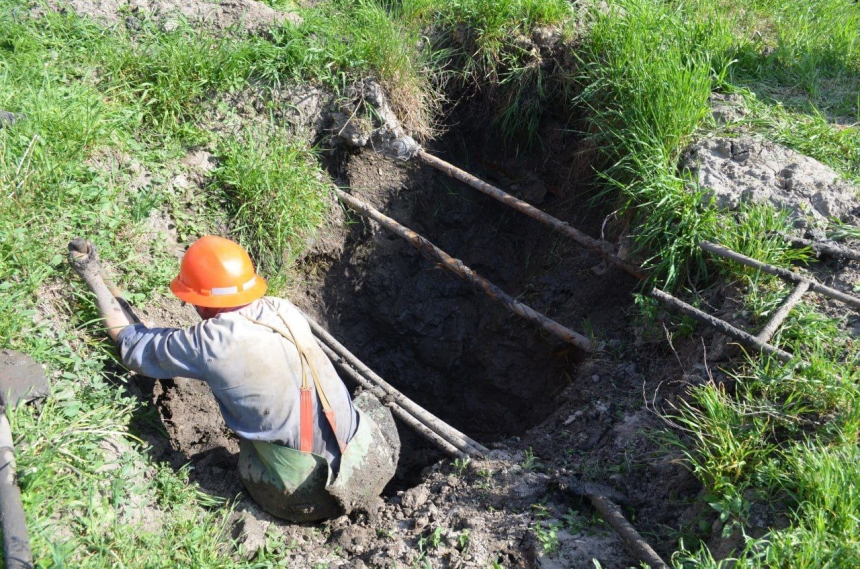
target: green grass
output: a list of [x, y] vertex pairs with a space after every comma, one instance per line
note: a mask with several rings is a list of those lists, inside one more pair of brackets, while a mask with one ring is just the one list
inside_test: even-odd
[[303, 249], [305, 237], [313, 232], [323, 219], [328, 203], [324, 198], [327, 189], [314, 155], [308, 148], [307, 141], [291, 139], [284, 131], [249, 128], [238, 137], [224, 140], [219, 152], [221, 164], [214, 174], [214, 182], [220, 189], [219, 202], [225, 206], [231, 217], [235, 232], [257, 260], [267, 267], [279, 267]]
[[[723, 131], [728, 136], [755, 132], [826, 162], [848, 179], [857, 179], [860, 134], [856, 125], [858, 113], [858, 7], [849, 1], [739, 3], [702, 0], [677, 1], [621, 0], [590, 14], [587, 37], [582, 38], [579, 104], [587, 111], [585, 132], [596, 149], [604, 200], [634, 214], [630, 229], [659, 286], [707, 288], [716, 277], [733, 282], [745, 296], [744, 312], [753, 327], [763, 325], [792, 289], [775, 278], [724, 261], [705, 258], [695, 247], [701, 238], [715, 240], [758, 259], [783, 267], [808, 260], [808, 252], [791, 250], [772, 233], [791, 229], [787, 217], [761, 205], [731, 213], [714, 211], [677, 171], [678, 155], [690, 141], [713, 128], [707, 99], [713, 90], [743, 95], [749, 115]], [[845, 567], [857, 564], [856, 505], [854, 494], [858, 427], [857, 346], [840, 320], [822, 315], [810, 299], [797, 306], [772, 342], [804, 357], [811, 365], [793, 369], [754, 353], [729, 366], [732, 390], [710, 383], [692, 389], [668, 420], [678, 428], [667, 436], [685, 451], [690, 468], [708, 487], [707, 501], [724, 524], [724, 536], [748, 527], [750, 511], [756, 502], [786, 513], [790, 527], [747, 542], [734, 567]], [[689, 543], [675, 559], [676, 567], [725, 567], [701, 544]], [[847, 233], [838, 223], [828, 231]]]

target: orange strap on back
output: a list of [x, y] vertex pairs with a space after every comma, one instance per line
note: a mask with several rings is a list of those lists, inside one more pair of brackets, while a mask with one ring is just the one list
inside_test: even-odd
[[312, 452], [313, 448], [314, 420], [313, 404], [310, 383], [307, 377], [305, 366], [309, 368], [322, 409], [336, 439], [341, 453], [347, 448], [338, 435], [334, 412], [326, 395], [315, 369], [311, 364], [306, 352], [298, 342], [287, 320], [276, 310], [277, 314], [286, 327], [287, 331], [271, 325], [249, 318], [253, 322], [268, 328], [280, 334], [295, 346], [299, 354], [302, 382], [300, 390], [300, 452]]
[[300, 451], [308, 453], [313, 451], [313, 412], [312, 399], [310, 387], [303, 387], [300, 390]]

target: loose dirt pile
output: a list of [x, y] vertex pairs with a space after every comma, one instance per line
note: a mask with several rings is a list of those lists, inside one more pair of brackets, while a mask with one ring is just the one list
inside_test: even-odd
[[739, 138], [708, 138], [694, 144], [685, 153], [683, 167], [691, 172], [699, 187], [709, 189], [704, 198], [720, 209], [737, 209], [742, 202], [768, 202], [779, 208], [791, 211], [798, 227], [820, 227], [831, 218], [842, 219], [858, 207], [857, 188], [841, 179], [835, 171], [820, 162], [778, 144], [755, 137], [744, 136]]
[[156, 0], [48, 0], [47, 5], [57, 11], [71, 10], [79, 16], [86, 17], [106, 25], [124, 25], [131, 29], [137, 29], [141, 18], [152, 19], [160, 24], [165, 31], [175, 29], [181, 20], [196, 26], [218, 30], [232, 29], [255, 34], [264, 32], [274, 26], [289, 22], [298, 23], [302, 20], [296, 14], [276, 11], [263, 3], [254, 0], [186, 1]]

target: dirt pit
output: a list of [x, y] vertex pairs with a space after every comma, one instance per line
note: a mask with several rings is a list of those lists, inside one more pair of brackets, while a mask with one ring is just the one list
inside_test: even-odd
[[[443, 270], [397, 236], [354, 216], [334, 245], [316, 247], [302, 260], [300, 270], [305, 276], [295, 300], [382, 377], [435, 414], [485, 444], [520, 435], [549, 416], [560, 405], [559, 394], [568, 386], [585, 354], [515, 316], [468, 283]], [[550, 230], [424, 165], [397, 163], [370, 152], [337, 155], [329, 166], [338, 185], [414, 230], [521, 301], [576, 330], [611, 338], [613, 330], [624, 327], [624, 317], [618, 307], [630, 304], [635, 280], [615, 269], [604, 270], [598, 257], [578, 248]], [[551, 194], [550, 186], [563, 196], [569, 165], [554, 163], [539, 165], [527, 160], [515, 165], [500, 155], [468, 155], [466, 141], [451, 136], [438, 147], [458, 150], [440, 155], [456, 163], [456, 155], [468, 157], [461, 165], [493, 182], [518, 188], [550, 206], [572, 208], [562, 197]], [[425, 461], [405, 454], [403, 464]], [[542, 175], [547, 171], [561, 173], [549, 181]]]
[[[237, 502], [235, 531], [246, 555], [265, 541], [255, 538], [275, 531], [295, 547], [288, 553], [294, 566], [394, 567], [426, 560], [434, 567], [593, 567], [593, 557], [608, 569], [636, 564], [615, 533], [601, 522], [587, 502], [566, 490], [571, 479], [600, 482], [616, 493], [639, 528], [664, 556], [674, 551], [679, 537], [711, 520], [696, 499], [701, 487], [677, 460], [649, 436], [663, 425], [643, 401], [671, 399], [686, 387], [676, 356], [666, 347], [664, 335], [641, 331], [633, 318], [635, 280], [559, 234], [424, 165], [391, 161], [372, 152], [335, 150], [325, 163], [334, 182], [427, 238], [525, 304], [575, 330], [604, 340], [607, 349], [590, 357], [514, 315], [470, 285], [421, 257], [410, 244], [333, 203], [331, 218], [298, 263], [289, 297], [368, 365], [406, 395], [493, 450], [488, 459], [457, 464], [398, 423], [403, 446], [397, 474], [378, 502], [365, 511], [318, 526], [289, 524], [265, 515], [244, 493], [235, 471], [239, 444], [222, 422], [217, 405], [205, 384], [185, 379], [136, 383], [155, 407], [139, 417], [138, 427], [159, 459], [192, 467], [191, 477], [205, 492]], [[476, 135], [449, 135], [429, 151], [521, 197], [595, 237], [611, 225], [580, 190], [575, 159], [576, 142], [551, 129], [551, 152], [517, 156]], [[144, 316], [158, 324], [182, 325], [197, 321], [192, 311], [166, 298]]]

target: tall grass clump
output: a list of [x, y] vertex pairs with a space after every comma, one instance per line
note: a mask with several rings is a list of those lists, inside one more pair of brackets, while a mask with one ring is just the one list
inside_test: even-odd
[[[731, 79], [735, 84], [749, 87], [763, 96], [783, 103], [788, 107], [807, 112], [816, 109], [829, 116], [856, 121], [860, 112], [857, 94], [860, 88], [860, 11], [853, 0], [824, 0], [813, 2], [798, 0], [755, 0], [742, 4], [722, 2], [720, 7], [731, 19], [737, 40], [736, 63], [732, 68]], [[702, 0], [694, 0], [693, 4], [702, 9], [710, 3]]]
[[783, 458], [789, 471], [794, 474], [793, 478], [780, 481], [791, 494], [797, 509], [796, 515], [800, 522], [797, 526], [773, 532], [765, 544], [760, 541], [752, 543], [749, 549], [761, 551], [755, 564], [765, 567], [779, 565], [789, 567], [855, 567], [860, 565], [860, 526], [857, 522], [857, 513], [860, 508], [860, 487], [856, 484], [860, 476], [860, 453], [855, 442], [824, 448], [807, 444], [799, 444], [785, 453]]
[[435, 90], [430, 79], [432, 75], [432, 53], [419, 49], [420, 36], [413, 26], [394, 17], [383, 5], [372, 0], [335, 0], [301, 11], [303, 21], [299, 26], [288, 25], [272, 31], [272, 41], [256, 41], [253, 74], [275, 84], [292, 81], [309, 81], [324, 85], [342, 95], [354, 81], [371, 76], [377, 79], [387, 91], [393, 109], [404, 126], [419, 137], [426, 136], [432, 132], [433, 112], [438, 109]]
[[491, 119], [504, 138], [526, 149], [538, 141], [538, 124], [543, 117], [554, 115], [569, 120], [570, 97], [573, 84], [570, 71], [562, 65], [564, 46], [540, 49], [529, 39], [537, 27], [548, 28], [560, 38], [570, 36], [573, 16], [570, 3], [563, 0], [403, 0], [399, 4], [399, 15], [430, 37], [431, 48], [444, 71], [441, 77], [450, 92], [465, 92], [470, 96], [477, 93], [490, 103]]
[[243, 88], [250, 73], [254, 56], [252, 43], [225, 36], [218, 38], [184, 24], [169, 32], [161, 32], [153, 23], [144, 21], [142, 30], [122, 49], [113, 49], [108, 53], [104, 63], [108, 74], [106, 81], [128, 108], [135, 109], [143, 125], [155, 127], [163, 132], [169, 132], [194, 119], [200, 102], [213, 92], [232, 92]]
[[621, 194], [621, 208], [638, 213], [634, 223], [637, 246], [649, 254], [655, 277], [674, 285], [687, 275], [687, 260], [696, 257], [696, 243], [712, 233], [714, 217], [702, 207], [702, 197], [676, 174], [679, 152], [709, 112], [708, 100], [714, 84], [724, 77], [729, 64], [724, 55], [732, 40], [727, 28], [719, 21], [701, 21], [677, 5], [653, 0], [624, 0], [612, 4], [606, 13], [595, 8], [590, 14], [590, 30], [583, 47], [580, 82], [584, 86], [577, 100], [586, 107], [589, 136], [598, 150], [602, 174], [612, 191]]
[[215, 183], [226, 209], [230, 212], [234, 231], [242, 242], [263, 265], [270, 269], [277, 269], [304, 247], [304, 237], [313, 231], [321, 222], [327, 205], [325, 198], [328, 190], [320, 174], [316, 158], [304, 140], [296, 141], [279, 129], [248, 128], [238, 137], [225, 140], [220, 150], [221, 164], [215, 172]]

